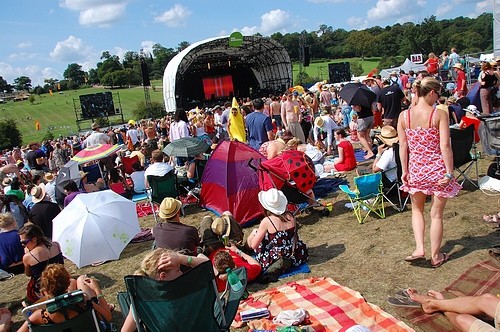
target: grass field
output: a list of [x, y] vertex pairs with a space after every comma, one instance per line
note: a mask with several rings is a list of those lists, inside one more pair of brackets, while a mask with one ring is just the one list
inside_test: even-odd
[[[60, 93], [55, 93], [51, 96], [47, 94], [36, 96], [36, 101], [32, 104], [27, 100], [0, 104], [2, 118], [15, 119], [23, 136], [23, 145], [33, 141], [40, 141], [47, 132], [51, 131], [54, 136], [62, 135], [67, 136], [79, 132], [76, 122], [75, 105], [79, 106], [79, 95], [109, 91], [113, 93], [115, 108], [121, 108], [125, 121], [132, 119], [132, 112], [140, 101], [144, 101], [144, 92], [142, 87], [137, 87], [111, 90], [99, 87], [76, 90], [64, 91]], [[338, 59], [320, 62], [313, 62], [307, 67], [302, 68], [310, 77], [318, 77], [323, 80], [328, 80], [328, 64], [347, 61], [358, 61], [362, 66], [365, 75], [378, 65], [380, 58], [367, 58], [363, 61], [357, 57], [350, 59]], [[162, 81], [152, 81], [152, 85], [156, 87], [156, 91], [150, 90], [151, 101], [163, 102]], [[299, 74], [300, 66], [296, 62], [293, 66], [294, 79]], [[90, 128], [91, 122], [81, 123], [82, 129]], [[120, 116], [109, 117], [113, 123], [118, 123]], [[35, 120], [40, 122], [40, 131], [35, 130]]]

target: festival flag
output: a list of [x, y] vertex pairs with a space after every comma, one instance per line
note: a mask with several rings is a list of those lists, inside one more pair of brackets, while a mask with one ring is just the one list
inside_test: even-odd
[[40, 124], [38, 120], [36, 120], [35, 123], [35, 130], [39, 131], [40, 129]]

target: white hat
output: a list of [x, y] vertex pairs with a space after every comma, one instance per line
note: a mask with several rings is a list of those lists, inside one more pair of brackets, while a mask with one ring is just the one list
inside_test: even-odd
[[465, 112], [467, 112], [473, 114], [475, 116], [479, 116], [481, 115], [476, 106], [474, 105], [469, 105], [469, 107], [468, 105], [466, 109], [465, 107]]
[[44, 199], [46, 195], [46, 189], [44, 184], [43, 183], [39, 183], [41, 184], [32, 188], [30, 193], [32, 197], [32, 202], [36, 204]]
[[279, 215], [283, 214], [286, 210], [286, 208], [288, 203], [287, 199], [283, 193], [283, 192], [272, 187], [270, 190], [264, 191], [259, 192], [258, 197], [259, 201], [264, 208], [274, 214]]

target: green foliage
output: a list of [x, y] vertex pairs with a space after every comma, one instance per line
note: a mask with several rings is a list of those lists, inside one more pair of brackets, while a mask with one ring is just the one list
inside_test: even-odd
[[82, 69], [82, 66], [76, 63], [71, 63], [73, 64], [69, 64], [63, 75], [65, 79], [66, 79], [71, 82], [76, 84], [78, 86], [83, 85], [85, 82], [85, 73]]
[[0, 150], [7, 149], [11, 149], [17, 146], [21, 146], [22, 142], [22, 134], [18, 129], [15, 120], [11, 119], [4, 119], [0, 121]]
[[29, 103], [33, 105], [35, 101], [35, 99], [36, 99], [34, 94], [32, 94], [28, 97], [28, 101], [31, 102]]
[[24, 91], [22, 90], [28, 91], [30, 90], [32, 86], [30, 77], [25, 76], [20, 76], [14, 80], [14, 86], [17, 91]]
[[42, 141], [53, 140], [54, 140], [55, 137], [53, 133], [51, 132], [53, 131], [47, 130], [43, 137], [42, 136]]
[[312, 84], [317, 82], [318, 80], [319, 82], [319, 78], [309, 76], [305, 71], [301, 71], [297, 76], [296, 80], [294, 84], [303, 86]]
[[404, 62], [405, 58], [401, 56], [388, 56], [390, 57], [385, 57], [380, 60], [379, 64], [379, 68], [388, 68], [397, 67], [399, 66]]
[[145, 101], [139, 101], [141, 102], [137, 103], [137, 108], [132, 111], [133, 117], [135, 119], [155, 118], [159, 118], [165, 115], [165, 109], [163, 103], [161, 103], [157, 101], [151, 101], [151, 113], [149, 113], [148, 109], [147, 109]]
[[352, 61], [351, 60], [350, 65], [351, 74], [355, 76], [359, 76], [363, 74], [363, 68], [361, 64], [357, 61]]
[[109, 125], [109, 120], [106, 118], [99, 118], [95, 119], [95, 124], [96, 122], [99, 126], [99, 127], [103, 128], [104, 127], [108, 127]]

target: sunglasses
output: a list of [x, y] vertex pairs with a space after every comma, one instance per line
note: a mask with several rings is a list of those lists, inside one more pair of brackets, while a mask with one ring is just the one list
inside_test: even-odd
[[24, 239], [26, 240], [21, 240], [20, 243], [24, 246], [32, 240], [33, 239]]

